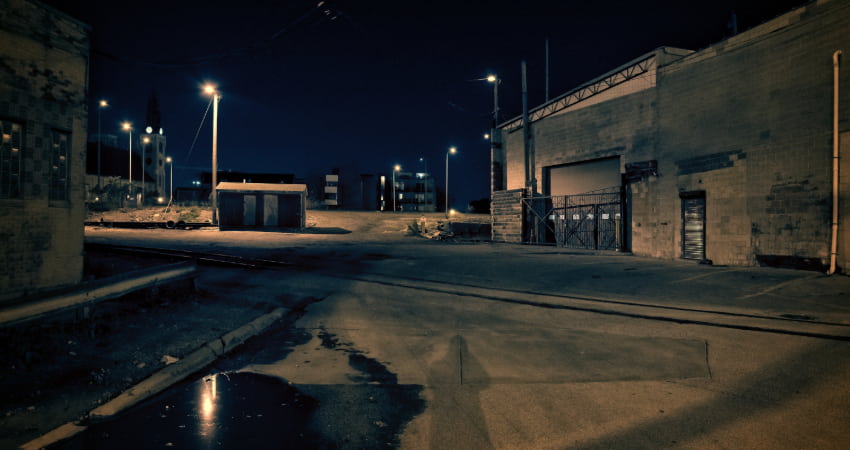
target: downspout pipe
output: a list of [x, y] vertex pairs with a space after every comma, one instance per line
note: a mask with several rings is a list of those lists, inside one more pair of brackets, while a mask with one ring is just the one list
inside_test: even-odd
[[833, 89], [834, 93], [833, 100], [833, 153], [832, 200], [832, 214], [831, 233], [830, 264], [828, 274], [831, 275], [836, 272], [836, 268], [839, 215], [839, 76], [841, 50], [836, 50], [833, 54], [833, 68], [834, 78]]

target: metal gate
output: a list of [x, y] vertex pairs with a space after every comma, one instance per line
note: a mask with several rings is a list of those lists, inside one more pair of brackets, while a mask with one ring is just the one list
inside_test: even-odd
[[523, 204], [528, 222], [526, 237], [526, 243], [537, 244], [554, 244], [560, 247], [584, 249], [607, 250], [623, 250], [623, 193], [619, 188], [615, 191], [602, 192], [565, 196], [555, 196], [524, 198]]

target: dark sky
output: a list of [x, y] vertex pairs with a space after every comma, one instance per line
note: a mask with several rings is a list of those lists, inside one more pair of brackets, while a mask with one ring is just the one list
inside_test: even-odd
[[141, 131], [148, 98], [155, 89], [170, 153], [175, 159], [175, 185], [185, 185], [210, 165], [211, 127], [208, 117], [190, 154], [190, 147], [209, 101], [199, 89], [206, 80], [217, 84], [222, 94], [219, 121], [219, 168], [223, 170], [292, 173], [300, 178], [327, 173], [333, 168], [360, 173], [389, 173], [396, 162], [408, 170], [418, 170], [421, 156], [442, 187], [446, 149], [455, 144], [460, 152], [450, 160], [452, 203], [458, 206], [489, 195], [489, 145], [482, 135], [489, 128], [493, 99], [492, 84], [474, 80], [492, 72], [501, 75], [500, 100], [503, 120], [521, 114], [520, 61], [527, 60], [530, 106], [544, 102], [544, 41], [549, 38], [551, 98], [660, 46], [699, 49], [728, 37], [731, 12], [735, 12], [742, 31], [806, 2], [802, 0], [750, 1], [740, 0], [680, 1], [412, 1], [329, 0], [317, 8], [318, 1], [291, 0], [287, 1], [74, 1], [52, 0], [48, 3], [92, 26], [90, 130], [97, 132], [96, 100], [106, 98], [112, 106], [103, 112], [103, 133], [115, 132], [126, 142], [118, 123], [128, 119]]

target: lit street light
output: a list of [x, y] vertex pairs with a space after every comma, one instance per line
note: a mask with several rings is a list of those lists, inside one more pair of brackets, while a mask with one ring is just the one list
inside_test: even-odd
[[97, 182], [98, 192], [101, 188], [101, 139], [102, 141], [101, 132], [101, 110], [109, 106], [107, 100], [100, 100], [98, 108], [98, 140], [97, 167]]
[[133, 194], [132, 167], [132, 126], [130, 122], [124, 122], [122, 125], [122, 129], [129, 132], [129, 179], [128, 192], [131, 199]]
[[173, 200], [173, 161], [171, 156], [167, 156], [169, 157], [166, 157], [166, 163], [169, 164], [170, 171], [169, 186], [169, 199], [168, 204], [171, 205]]
[[492, 74], [486, 77], [486, 80], [494, 85], [494, 105], [491, 132], [489, 135], [491, 152], [490, 157], [491, 187], [490, 185], [491, 197], [495, 187], [495, 181], [494, 164], [496, 141], [495, 142], [498, 123], [498, 113], [499, 109], [498, 104], [498, 86], [501, 81], [496, 75]]
[[216, 194], [217, 172], [217, 145], [218, 123], [218, 106], [221, 96], [218, 92], [215, 86], [208, 84], [204, 86], [204, 92], [208, 95], [212, 95], [213, 109], [212, 163], [211, 197], [212, 211], [212, 224], [215, 225], [218, 223], [217, 218], [217, 198]]
[[399, 165], [395, 165], [393, 169], [392, 185], [393, 199], [393, 209], [394, 213], [397, 209], [396, 208], [396, 180], [395, 176], [396, 172], [400, 171], [401, 170], [401, 166]]
[[456, 147], [452, 146], [448, 150], [446, 154], [446, 162], [445, 166], [446, 172], [445, 176], [446, 180], [445, 181], [446, 185], [445, 192], [446, 200], [445, 204], [446, 216], [447, 220], [449, 217], [449, 173], [448, 169], [449, 155], [451, 154], [455, 154], [457, 151]]

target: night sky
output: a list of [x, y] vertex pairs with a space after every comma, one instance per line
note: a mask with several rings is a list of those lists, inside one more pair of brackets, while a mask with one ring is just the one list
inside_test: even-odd
[[462, 205], [489, 195], [489, 142], [482, 137], [490, 125], [493, 103], [493, 84], [476, 80], [494, 72], [504, 79], [499, 89], [501, 121], [521, 114], [520, 61], [527, 60], [530, 107], [544, 102], [545, 40], [550, 39], [550, 97], [554, 97], [658, 47], [669, 46], [699, 50], [730, 35], [730, 15], [735, 11], [740, 32], [805, 3], [801, 0], [754, 1], [734, 0], [688, 1], [453, 1], [406, 1], [330, 0], [318, 7], [318, 1], [77, 1], [45, 1], [92, 26], [90, 131], [97, 133], [97, 99], [107, 99], [112, 106], [102, 112], [103, 133], [119, 134], [119, 146], [126, 146], [127, 136], [119, 128], [120, 121], [132, 121], [137, 132], [143, 130], [147, 101], [155, 90], [167, 139], [167, 153], [175, 158], [175, 186], [185, 186], [211, 165], [211, 111], [190, 154], [190, 147], [210, 99], [200, 92], [203, 82], [216, 83], [222, 95], [219, 114], [219, 169], [232, 171], [292, 173], [301, 178], [329, 173], [332, 168], [358, 173], [390, 173], [395, 163], [407, 170], [422, 170], [421, 156], [442, 187], [446, 149], [454, 145], [461, 152], [450, 159], [452, 205]]

